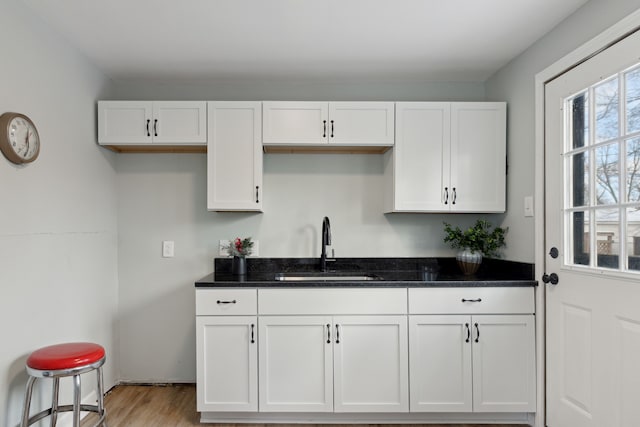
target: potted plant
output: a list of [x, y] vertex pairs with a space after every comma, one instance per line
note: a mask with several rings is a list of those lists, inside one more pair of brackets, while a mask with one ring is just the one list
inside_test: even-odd
[[452, 248], [461, 249], [456, 256], [457, 263], [465, 275], [474, 274], [478, 269], [482, 261], [483, 256], [488, 257], [499, 257], [498, 249], [505, 246], [505, 235], [509, 228], [496, 227], [492, 229], [491, 222], [484, 220], [477, 220], [473, 226], [465, 230], [444, 222], [446, 235], [443, 241], [450, 244]]
[[232, 273], [236, 275], [246, 275], [247, 270], [246, 263], [246, 257], [252, 253], [253, 242], [250, 237], [242, 239], [238, 237], [228, 243], [230, 244], [226, 248], [229, 255], [233, 257], [232, 262]]

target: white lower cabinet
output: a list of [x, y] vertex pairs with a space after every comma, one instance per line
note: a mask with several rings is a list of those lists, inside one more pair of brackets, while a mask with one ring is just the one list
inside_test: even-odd
[[408, 412], [408, 380], [407, 331], [406, 316], [261, 316], [259, 322], [259, 391], [260, 411], [271, 412]]
[[[535, 368], [535, 325], [533, 311], [533, 288], [441, 288], [437, 289], [411, 289], [409, 293], [409, 343], [411, 412], [534, 412], [536, 399]], [[473, 312], [480, 313], [492, 312], [497, 314], [468, 314]], [[458, 314], [440, 314], [445, 312]]]
[[358, 415], [346, 413], [377, 414], [387, 420], [418, 422], [437, 419], [465, 421], [518, 420], [527, 413], [535, 412], [536, 392], [533, 288], [472, 288], [321, 288], [197, 289], [196, 296], [197, 358], [197, 410], [203, 413], [203, 420], [235, 421], [275, 420], [287, 413], [300, 413], [301, 419], [292, 414], [286, 420], [359, 420]]
[[258, 398], [257, 353], [256, 334], [257, 320], [256, 316], [198, 316], [196, 320], [197, 336], [197, 411], [258, 411]]

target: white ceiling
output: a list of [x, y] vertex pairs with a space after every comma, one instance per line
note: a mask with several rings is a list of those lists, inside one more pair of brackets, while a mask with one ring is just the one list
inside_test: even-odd
[[22, 0], [38, 15], [113, 79], [141, 78], [175, 80], [216, 79], [338, 79], [446, 81], [484, 81], [588, 0], [57, 0]]

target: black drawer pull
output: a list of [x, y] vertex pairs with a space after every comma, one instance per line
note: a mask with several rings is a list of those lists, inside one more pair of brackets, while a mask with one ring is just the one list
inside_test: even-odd
[[235, 304], [238, 302], [235, 299], [230, 301], [222, 300], [217, 300], [217, 304]]
[[250, 325], [251, 331], [250, 330], [251, 334], [251, 339], [250, 341], [252, 344], [255, 343], [254, 335], [254, 331], [255, 325], [253, 324]]
[[476, 337], [475, 342], [478, 343], [479, 341], [480, 334], [479, 329], [478, 323], [475, 323], [474, 325], [476, 329], [477, 334]]
[[336, 329], [336, 338], [335, 343], [338, 344], [340, 343], [340, 337], [339, 324], [337, 324], [335, 325]]
[[465, 342], [468, 343], [470, 342], [470, 333], [469, 323], [465, 323], [465, 327], [466, 327], [467, 334]]
[[331, 325], [329, 324], [326, 325], [327, 329], [327, 339], [326, 343], [329, 344], [331, 343], [331, 335], [330, 333]]
[[462, 300], [460, 300], [464, 303], [465, 302], [481, 302], [482, 300], [481, 298], [473, 299], [468, 299], [462, 298]]

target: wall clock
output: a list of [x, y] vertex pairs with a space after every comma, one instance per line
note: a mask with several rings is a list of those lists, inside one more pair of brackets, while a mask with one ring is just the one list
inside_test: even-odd
[[32, 162], [38, 157], [40, 149], [40, 140], [38, 132], [34, 124], [28, 116], [18, 113], [8, 112], [0, 115], [0, 149], [7, 158], [13, 163], [20, 164]]

